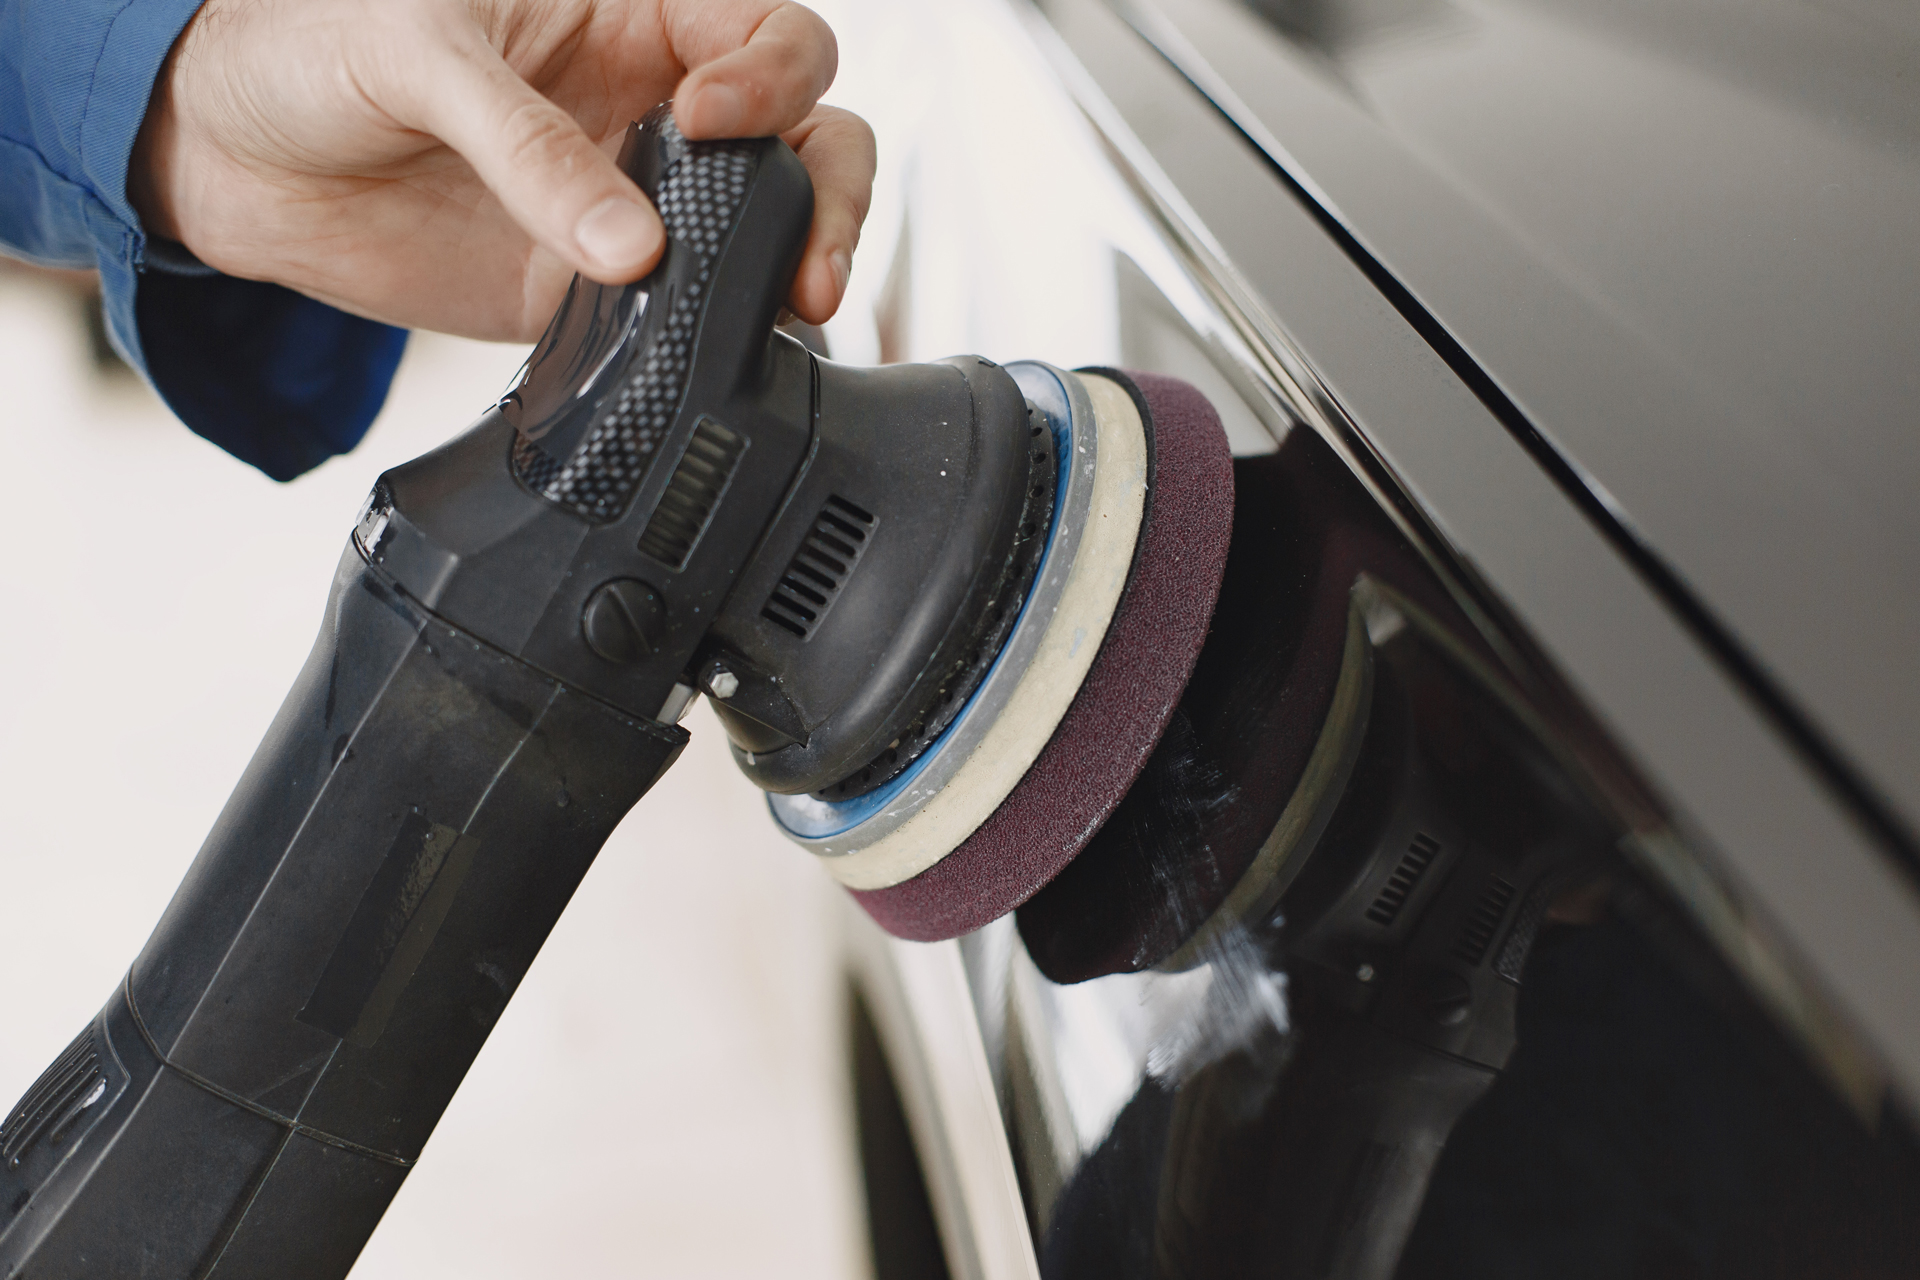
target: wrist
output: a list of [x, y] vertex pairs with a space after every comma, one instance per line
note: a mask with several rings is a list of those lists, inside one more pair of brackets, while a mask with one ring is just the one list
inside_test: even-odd
[[127, 197], [147, 236], [182, 241], [173, 195], [179, 180], [181, 132], [173, 94], [174, 66], [185, 37], [184, 32], [163, 64], [154, 86], [147, 112], [136, 135], [127, 173]]

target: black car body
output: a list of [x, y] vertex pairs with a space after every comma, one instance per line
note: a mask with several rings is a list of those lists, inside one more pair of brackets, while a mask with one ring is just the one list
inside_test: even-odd
[[[1343, 576], [1374, 710], [1399, 698], [1402, 732], [1433, 759], [1431, 821], [1378, 766], [1341, 773], [1274, 884], [1244, 894], [1234, 921], [1194, 920], [1182, 881], [1215, 873], [1198, 843], [1154, 855], [1166, 908], [1053, 885], [1013, 919], [944, 949], [889, 944], [856, 928], [869, 1186], [881, 1274], [1421, 1276], [1894, 1276], [1920, 1268], [1920, 1168], [1910, 1126], [1920, 1083], [1920, 315], [1920, 22], [1892, 2], [1566, 5], [1558, 0], [1046, 0], [895, 20], [903, 63], [927, 68], [869, 239], [892, 258], [870, 339], [842, 320], [836, 355], [920, 358], [957, 350], [1135, 367], [1188, 378], [1216, 401], [1241, 460], [1240, 595], [1285, 594], [1328, 564], [1311, 514], [1262, 535], [1249, 495], [1365, 530]], [[1240, 630], [1285, 623], [1251, 605], [1216, 618], [1215, 641], [1258, 649]], [[1083, 934], [1144, 929], [1131, 963], [1097, 963]], [[1294, 686], [1246, 678], [1243, 703]], [[1338, 719], [1331, 684], [1307, 715]]]

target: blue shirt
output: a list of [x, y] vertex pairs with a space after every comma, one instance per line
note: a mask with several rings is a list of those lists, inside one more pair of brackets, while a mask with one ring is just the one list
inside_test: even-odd
[[171, 46], [203, 0], [0, 0], [0, 250], [42, 265], [99, 268], [110, 335], [119, 353], [146, 376], [172, 410], [195, 432], [277, 479], [289, 479], [358, 444], [384, 400], [405, 343], [405, 331], [353, 316], [276, 285], [228, 277], [201, 266], [182, 250], [149, 240], [127, 197], [128, 160], [158, 74]]

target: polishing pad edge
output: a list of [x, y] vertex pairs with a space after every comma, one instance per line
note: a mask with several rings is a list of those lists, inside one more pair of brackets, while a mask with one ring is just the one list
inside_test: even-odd
[[1151, 500], [1138, 540], [1134, 570], [1096, 661], [1058, 730], [1014, 792], [961, 846], [916, 878], [881, 890], [852, 890], [852, 896], [883, 929], [899, 938], [932, 942], [970, 932], [1028, 900], [1077, 858], [1119, 804], [1169, 724], [1212, 625], [1234, 527], [1236, 477], [1231, 450], [1217, 411], [1197, 389], [1181, 380], [1140, 371], [1093, 369], [1129, 390], [1147, 423], [1151, 450]]
[[881, 890], [915, 878], [960, 847], [1020, 783], [1067, 713], [1094, 662], [1126, 588], [1147, 503], [1148, 455], [1145, 426], [1131, 396], [1117, 384], [1097, 375], [1062, 374], [1077, 381], [1091, 400], [1097, 437], [1091, 510], [1067, 572], [1067, 579], [1036, 652], [1001, 714], [944, 786], [904, 822], [866, 846], [820, 858], [825, 869], [842, 884], [854, 890]]

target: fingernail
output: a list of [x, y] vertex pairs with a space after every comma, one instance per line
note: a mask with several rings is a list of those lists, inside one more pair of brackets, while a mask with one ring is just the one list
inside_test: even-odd
[[649, 256], [659, 243], [661, 234], [657, 221], [648, 210], [631, 200], [616, 196], [605, 199], [580, 219], [575, 232], [577, 242], [584, 253], [600, 265], [612, 269], [635, 267]]
[[716, 83], [706, 86], [696, 94], [691, 115], [695, 128], [703, 135], [709, 137], [722, 137], [731, 135], [740, 125], [745, 115], [745, 103], [739, 92], [731, 86]]
[[837, 294], [844, 294], [850, 275], [850, 256], [845, 250], [838, 250], [830, 255], [830, 269], [834, 279]]

